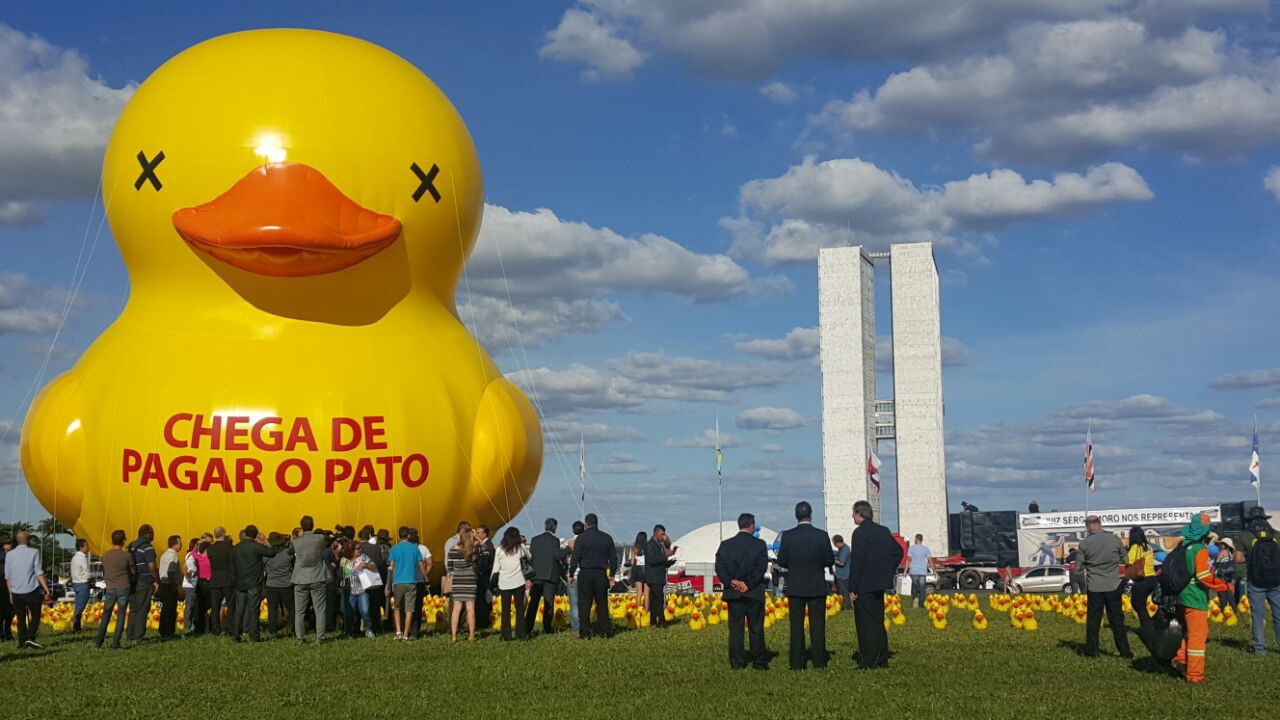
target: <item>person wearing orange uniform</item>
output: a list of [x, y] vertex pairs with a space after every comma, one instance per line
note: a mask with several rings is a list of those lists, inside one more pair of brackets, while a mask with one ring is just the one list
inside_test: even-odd
[[1204, 681], [1205, 652], [1209, 628], [1208, 610], [1209, 604], [1208, 590], [1227, 591], [1231, 586], [1213, 574], [1209, 551], [1204, 539], [1210, 532], [1210, 519], [1207, 514], [1200, 513], [1179, 531], [1187, 545], [1185, 556], [1188, 568], [1193, 578], [1181, 592], [1179, 598], [1184, 614], [1185, 637], [1174, 663], [1176, 668], [1184, 668], [1187, 682], [1198, 683]]

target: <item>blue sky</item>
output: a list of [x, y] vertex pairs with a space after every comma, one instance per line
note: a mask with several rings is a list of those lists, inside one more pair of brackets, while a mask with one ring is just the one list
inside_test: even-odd
[[[551, 436], [570, 446], [588, 436], [589, 504], [621, 536], [663, 520], [675, 534], [715, 519], [714, 463], [703, 436], [719, 415], [726, 442], [725, 512], [753, 509], [767, 525], [783, 526], [795, 499], [821, 500], [820, 379], [816, 364], [816, 247], [932, 239], [942, 279], [950, 500], [992, 508], [1079, 507], [1083, 429], [1092, 420], [1100, 486], [1094, 506], [1158, 506], [1249, 498], [1246, 445], [1255, 413], [1263, 429], [1264, 459], [1280, 429], [1280, 240], [1280, 151], [1280, 75], [1274, 7], [1263, 1], [1042, 0], [1038, 2], [736, 2], [694, 7], [677, 0], [593, 0], [576, 3], [442, 4], [425, 7], [312, 3], [304, 10], [256, 4], [177, 8], [153, 2], [54, 13], [31, 5], [0, 16], [0, 310], [0, 517], [43, 517], [20, 477], [15, 432], [33, 380], [65, 370], [122, 308], [129, 280], [93, 197], [104, 142], [130, 89], [168, 58], [202, 39], [241, 29], [295, 25], [348, 33], [387, 47], [421, 68], [450, 96], [470, 128], [483, 163], [489, 209], [468, 276], [473, 293], [458, 298], [464, 318], [514, 380], [539, 392]], [[542, 482], [520, 522], [576, 514], [577, 458], [549, 447]], [[888, 332], [887, 274], [882, 271], [880, 332]], [[79, 285], [66, 322], [49, 353], [69, 291]], [[895, 521], [890, 461], [886, 520]], [[94, 254], [75, 276], [83, 239]]]

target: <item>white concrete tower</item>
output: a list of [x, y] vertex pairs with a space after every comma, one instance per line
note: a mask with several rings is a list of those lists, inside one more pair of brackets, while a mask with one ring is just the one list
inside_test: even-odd
[[931, 243], [892, 244], [890, 251], [896, 468], [900, 534], [909, 539], [920, 532], [936, 555], [945, 555], [948, 541], [948, 506], [945, 470], [939, 284]]
[[869, 499], [879, 515], [879, 496], [870, 490], [867, 469], [867, 450], [874, 442], [874, 403], [876, 395], [874, 286], [874, 267], [870, 258], [858, 247], [820, 249], [818, 261], [820, 362], [822, 378], [822, 421], [825, 527], [831, 535], [840, 534], [848, 540], [854, 527], [851, 511], [854, 501]]

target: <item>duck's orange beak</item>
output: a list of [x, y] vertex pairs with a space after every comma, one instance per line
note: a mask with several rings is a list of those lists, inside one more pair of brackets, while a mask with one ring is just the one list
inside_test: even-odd
[[175, 211], [172, 219], [177, 232], [195, 248], [243, 270], [270, 276], [303, 276], [330, 273], [355, 265], [391, 245], [403, 230], [398, 219], [366, 209], [343, 194], [320, 171], [301, 163], [272, 163], [255, 168], [223, 194], [204, 204]]

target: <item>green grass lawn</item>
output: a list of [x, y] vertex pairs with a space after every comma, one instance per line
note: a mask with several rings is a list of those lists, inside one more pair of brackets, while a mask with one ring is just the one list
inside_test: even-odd
[[1246, 652], [1248, 626], [1211, 625], [1206, 684], [1196, 687], [1147, 669], [1141, 652], [1133, 663], [1116, 657], [1104, 627], [1102, 658], [1085, 659], [1073, 651], [1085, 628], [1057, 615], [1038, 613], [1038, 632], [1013, 630], [1006, 615], [986, 611], [992, 627], [981, 633], [969, 626], [970, 612], [954, 610], [947, 630], [933, 630], [921, 610], [908, 610], [908, 623], [891, 629], [892, 666], [888, 671], [856, 672], [850, 657], [855, 645], [852, 613], [845, 612], [828, 622], [831, 665], [825, 672], [787, 670], [787, 624], [782, 621], [766, 632], [770, 648], [780, 652], [768, 673], [728, 670], [724, 625], [693, 631], [683, 624], [664, 630], [622, 631], [610, 640], [581, 641], [567, 632], [522, 643], [504, 643], [487, 636], [473, 646], [451, 644], [443, 634], [404, 644], [385, 637], [296, 646], [291, 638], [238, 646], [225, 638], [204, 637], [161, 643], [151, 639], [121, 651], [95, 651], [89, 636], [42, 634], [43, 652], [0, 650], [0, 696], [16, 717], [79, 718], [273, 718], [286, 716], [316, 718], [670, 717], [848, 718], [852, 717], [1169, 718], [1276, 717], [1280, 712], [1280, 651], [1258, 658]]

